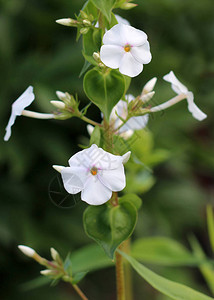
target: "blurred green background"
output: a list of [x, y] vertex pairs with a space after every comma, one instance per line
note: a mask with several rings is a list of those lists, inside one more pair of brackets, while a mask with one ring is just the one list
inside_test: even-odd
[[[81, 55], [81, 41], [75, 42], [76, 29], [57, 25], [54, 20], [65, 17], [72, 17], [80, 11], [84, 1], [78, 0], [0, 0], [0, 99], [1, 103], [0, 116], [0, 168], [1, 172], [0, 185], [1, 194], [0, 229], [1, 299], [62, 299], [78, 299], [72, 288], [62, 283], [55, 287], [44, 286], [33, 290], [25, 283], [39, 276], [40, 266], [23, 256], [17, 249], [17, 244], [26, 244], [36, 249], [40, 254], [49, 258], [49, 247], [55, 247], [63, 256], [90, 242], [84, 233], [82, 223], [82, 214], [86, 206], [82, 201], [71, 209], [63, 209], [53, 205], [48, 196], [48, 186], [56, 174], [52, 168], [53, 164], [65, 165], [72, 154], [79, 150], [78, 143], [83, 143], [88, 135], [84, 124], [76, 119], [64, 121], [49, 121], [35, 120], [22, 117], [17, 119], [10, 142], [4, 143], [3, 138], [12, 103], [30, 84], [34, 86], [36, 98], [30, 109], [48, 113], [52, 107], [48, 101], [56, 99], [55, 90], [78, 93], [84, 107], [88, 102], [82, 89], [82, 78], [78, 77], [84, 61]], [[146, 81], [157, 75], [155, 103], [161, 103], [173, 95], [169, 84], [162, 80], [163, 75], [173, 70], [180, 80], [194, 92], [196, 104], [209, 116], [204, 122], [197, 122], [188, 111], [186, 101], [167, 111], [151, 117], [148, 128], [152, 133], [149, 137], [150, 147], [167, 150], [169, 154], [168, 159], [154, 167], [153, 175], [150, 170], [149, 179], [144, 177], [145, 192], [142, 196], [143, 204], [134, 238], [159, 235], [171, 237], [188, 246], [188, 238], [193, 232], [201, 243], [207, 255], [211, 255], [206, 226], [205, 208], [207, 203], [213, 203], [214, 190], [213, 183], [214, 158], [213, 154], [214, 138], [213, 120], [214, 100], [214, 7], [213, 0], [138, 0], [138, 7], [130, 11], [116, 11], [129, 20], [133, 26], [145, 31], [149, 37], [153, 59], [151, 63], [145, 66], [143, 73], [133, 80], [130, 90], [134, 95], [138, 95]], [[115, 299], [114, 269], [109, 269], [89, 274], [80, 284], [90, 299]], [[190, 285], [209, 294], [205, 282], [196, 268], [153, 268], [165, 276]], [[155, 291], [134, 274], [135, 299], [152, 299], [157, 300], [168, 299]], [[100, 120], [97, 108], [91, 106], [88, 112], [91, 117]], [[142, 144], [144, 148], [148, 145]]]

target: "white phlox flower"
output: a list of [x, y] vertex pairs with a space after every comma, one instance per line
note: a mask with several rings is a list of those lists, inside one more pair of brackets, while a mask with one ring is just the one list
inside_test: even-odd
[[200, 110], [194, 102], [194, 96], [192, 92], [187, 89], [187, 87], [182, 84], [176, 77], [173, 71], [170, 71], [168, 74], [163, 77], [164, 80], [170, 83], [173, 90], [173, 91], [179, 95], [182, 94], [186, 95], [186, 97], [188, 105], [188, 109], [191, 113], [194, 118], [200, 121], [204, 120], [207, 116], [207, 115]]
[[91, 205], [100, 205], [108, 201], [111, 197], [113, 192], [117, 192], [123, 190], [126, 185], [125, 173], [123, 164], [127, 162], [130, 156], [131, 152], [128, 152], [122, 156], [114, 155], [105, 151], [94, 144], [89, 148], [81, 151], [72, 156], [69, 160], [69, 167], [65, 167], [60, 169], [64, 187], [68, 193], [73, 194], [81, 193], [81, 199]]
[[31, 86], [29, 86], [19, 98], [12, 104], [12, 108], [11, 115], [9, 119], [9, 121], [6, 127], [6, 133], [3, 140], [8, 141], [11, 135], [11, 128], [12, 126], [15, 122], [16, 117], [21, 115], [24, 109], [30, 105], [33, 101], [35, 98], [35, 96], [33, 92], [33, 87]]
[[[117, 128], [123, 123], [121, 119], [119, 119], [117, 115], [119, 115], [122, 119], [126, 120], [128, 113], [128, 103], [135, 99], [134, 95], [129, 94], [124, 97], [128, 101], [120, 100], [117, 104], [113, 109], [110, 116], [110, 122], [114, 122], [114, 125], [115, 129]], [[126, 138], [130, 137], [134, 132], [134, 130], [139, 130], [145, 128], [148, 122], [149, 116], [149, 115], [147, 114], [143, 116], [132, 117], [120, 128], [118, 134], [122, 135], [123, 137], [124, 133]]]
[[141, 73], [143, 69], [143, 64], [148, 64], [151, 60], [151, 55], [149, 42], [147, 41], [147, 37], [146, 33], [131, 26], [120, 23], [114, 26], [104, 34], [103, 41], [103, 46], [101, 47], [100, 54], [101, 61], [107, 66], [113, 69], [119, 68], [119, 71], [123, 74], [131, 77], [135, 77]]

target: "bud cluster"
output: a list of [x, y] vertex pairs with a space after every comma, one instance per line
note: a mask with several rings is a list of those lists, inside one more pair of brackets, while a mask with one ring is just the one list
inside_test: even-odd
[[92, 22], [93, 24], [94, 18], [95, 17], [91, 14], [88, 15], [85, 11], [81, 10], [80, 9], [80, 14], [78, 15], [76, 19], [69, 18], [65, 18], [56, 20], [57, 23], [66, 26], [75, 27], [79, 28], [80, 35], [81, 34], [86, 34], [91, 27], [93, 27]]
[[58, 279], [60, 278], [65, 281], [69, 281], [72, 282], [72, 278], [71, 275], [66, 272], [64, 268], [64, 264], [58, 252], [53, 248], [50, 249], [52, 260], [50, 261], [42, 257], [33, 249], [27, 246], [19, 245], [18, 247], [21, 252], [27, 256], [34, 259], [35, 260], [41, 265], [42, 265], [46, 267], [47, 268], [39, 272], [44, 276], [48, 276], [52, 279]]
[[58, 119], [64, 120], [70, 118], [74, 116], [80, 117], [81, 116], [81, 112], [79, 110], [79, 104], [78, 100], [74, 98], [74, 96], [66, 92], [57, 91], [56, 93], [57, 97], [62, 101], [54, 100], [53, 100], [49, 102], [59, 110], [56, 112], [55, 113], [55, 118]]

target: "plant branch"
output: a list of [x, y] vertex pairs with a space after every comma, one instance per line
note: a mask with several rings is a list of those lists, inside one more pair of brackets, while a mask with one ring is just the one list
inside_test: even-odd
[[[117, 300], [125, 300], [125, 287], [124, 272], [123, 261], [123, 257], [116, 251], [115, 255], [116, 261], [116, 273], [117, 291]], [[122, 246], [121, 244], [118, 248], [121, 250]]]
[[96, 122], [84, 116], [79, 117], [84, 121], [94, 126], [97, 126], [102, 127], [102, 124]]
[[76, 284], [72, 284], [73, 287], [82, 300], [88, 300], [88, 299], [78, 286]]

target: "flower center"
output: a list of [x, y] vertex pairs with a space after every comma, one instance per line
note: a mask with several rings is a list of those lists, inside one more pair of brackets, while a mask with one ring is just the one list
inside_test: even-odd
[[124, 48], [125, 52], [129, 52], [131, 50], [131, 46], [130, 45], [126, 45]]
[[93, 176], [97, 175], [97, 173], [98, 169], [95, 167], [93, 167], [93, 169], [92, 167], [90, 171]]

